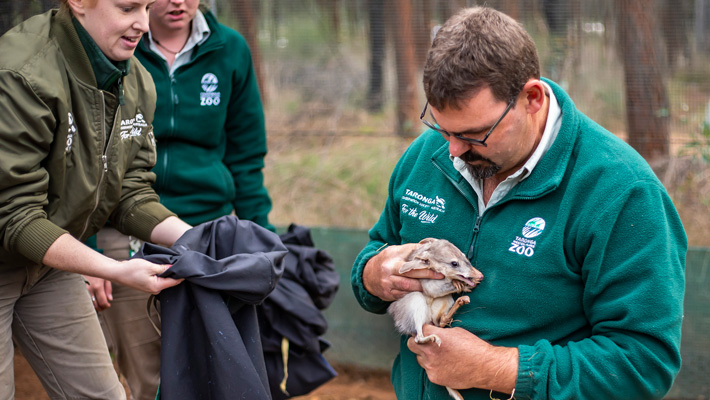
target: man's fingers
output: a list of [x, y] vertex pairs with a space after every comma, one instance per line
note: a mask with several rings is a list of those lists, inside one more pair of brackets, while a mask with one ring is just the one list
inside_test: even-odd
[[412, 292], [408, 291], [405, 291], [394, 289], [392, 289], [390, 293], [391, 296], [396, 300], [398, 300], [402, 298], [408, 294]]
[[443, 279], [444, 275], [433, 270], [425, 268], [421, 269], [417, 269], [411, 270], [401, 275], [409, 278], [426, 279]]
[[393, 278], [392, 290], [394, 291], [396, 290], [405, 292], [422, 291], [422, 288], [420, 280], [405, 276], [397, 276]]

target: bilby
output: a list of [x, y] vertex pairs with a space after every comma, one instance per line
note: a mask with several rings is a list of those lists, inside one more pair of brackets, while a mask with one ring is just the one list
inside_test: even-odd
[[[407, 256], [399, 271], [401, 273], [416, 269], [431, 269], [444, 275], [444, 279], [421, 279], [422, 292], [412, 292], [393, 302], [388, 308], [388, 313], [392, 316], [397, 330], [403, 334], [410, 335], [415, 334], [414, 340], [418, 343], [434, 342], [441, 346], [441, 339], [435, 335], [423, 336], [423, 325], [430, 323], [440, 327], [444, 327], [450, 324], [457, 309], [464, 304], [471, 302], [468, 296], [461, 296], [455, 302], [452, 293], [469, 292], [481, 282], [484, 276], [481, 272], [474, 268], [466, 257], [458, 248], [448, 241], [443, 239], [426, 238], [419, 242], [420, 245]], [[451, 388], [446, 387], [452, 399], [463, 400], [459, 392]]]

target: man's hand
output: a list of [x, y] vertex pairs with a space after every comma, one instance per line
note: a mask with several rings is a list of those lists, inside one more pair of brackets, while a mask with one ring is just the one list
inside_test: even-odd
[[400, 275], [399, 271], [406, 257], [420, 244], [416, 243], [407, 244], [387, 247], [368, 261], [363, 270], [363, 284], [365, 288], [369, 293], [386, 301], [393, 301], [403, 297], [410, 292], [422, 290], [421, 284], [418, 279], [424, 278], [433, 279], [442, 279], [443, 275], [427, 269], [422, 269], [412, 270]]
[[518, 363], [518, 349], [494, 346], [486, 342], [467, 330], [460, 328], [440, 328], [425, 324], [423, 332], [425, 336], [435, 334], [441, 339], [440, 347], [434, 343], [418, 344], [410, 337], [406, 345], [415, 355], [420, 366], [425, 369], [429, 380], [436, 384], [456, 389], [477, 388], [505, 393], [511, 393], [514, 389], [517, 377]]
[[110, 302], [113, 301], [112, 292], [112, 286], [110, 281], [86, 275], [84, 275], [84, 279], [87, 283], [87, 288], [91, 297], [94, 307], [98, 311], [103, 311], [111, 306]]

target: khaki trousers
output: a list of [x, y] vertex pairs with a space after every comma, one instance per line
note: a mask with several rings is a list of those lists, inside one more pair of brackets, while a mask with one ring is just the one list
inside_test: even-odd
[[101, 328], [82, 276], [47, 267], [33, 266], [3, 267], [0, 271], [0, 399], [13, 399], [15, 394], [13, 359], [14, 350], [13, 339], [35, 372], [51, 399], [99, 399], [126, 400], [126, 395], [113, 366]]
[[[118, 365], [119, 371], [125, 378], [131, 393], [131, 398], [137, 400], [154, 400], [156, 395], [160, 380], [160, 356], [161, 344], [159, 335], [151, 323], [151, 318], [160, 328], [157, 312], [151, 308], [151, 315], [149, 320], [146, 307], [150, 294], [117, 284], [112, 282], [113, 294], [113, 300], [110, 308], [98, 313], [106, 340], [110, 349], [114, 355]], [[103, 250], [104, 255], [117, 260], [123, 260], [129, 258], [129, 238], [112, 228], [105, 227], [97, 235], [97, 247]]]

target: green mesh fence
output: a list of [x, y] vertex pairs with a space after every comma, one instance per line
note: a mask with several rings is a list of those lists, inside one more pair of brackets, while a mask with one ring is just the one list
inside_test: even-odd
[[[313, 238], [316, 246], [329, 252], [334, 258], [336, 267], [341, 275], [341, 287], [333, 304], [325, 313], [329, 323], [329, 330], [325, 336], [334, 346], [325, 353], [326, 358], [332, 362], [389, 370], [399, 347], [398, 336], [388, 315], [374, 315], [363, 311], [356, 302], [350, 286], [350, 270], [356, 256], [368, 241], [367, 232], [362, 230], [329, 228], [312, 229]], [[701, 400], [710, 398], [710, 302], [710, 248], [692, 247], [687, 254], [685, 307], [681, 353], [683, 361], [682, 368], [667, 398], [676, 400], [685, 399]]]

